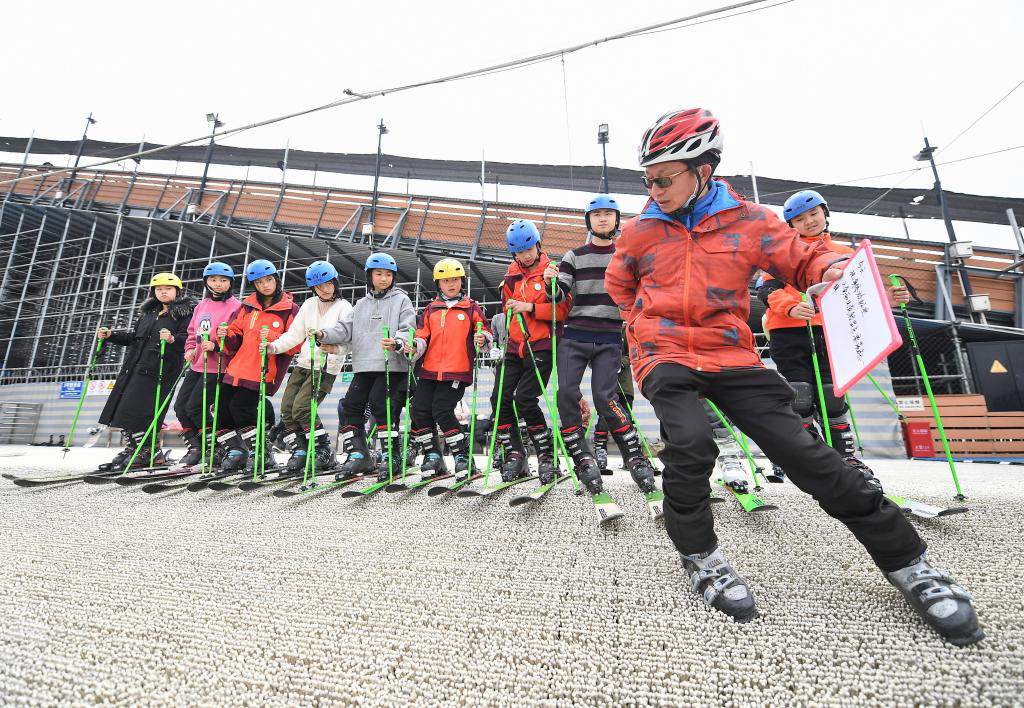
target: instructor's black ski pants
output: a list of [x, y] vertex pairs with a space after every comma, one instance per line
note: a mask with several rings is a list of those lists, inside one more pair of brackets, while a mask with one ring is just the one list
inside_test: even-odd
[[680, 553], [694, 554], [712, 550], [718, 543], [709, 502], [710, 482], [718, 452], [699, 396], [707, 396], [775, 462], [781, 465], [795, 486], [812, 495], [826, 513], [846, 525], [884, 572], [903, 568], [925, 551], [926, 546], [898, 507], [889, 502], [879, 490], [869, 485], [860, 472], [847, 466], [839, 454], [807, 432], [792, 406], [794, 391], [775, 371], [757, 367], [703, 373], [675, 363], [661, 363], [644, 378], [642, 392], [649, 399], [659, 419], [665, 447], [659, 457], [665, 465], [663, 486], [666, 499], [664, 508], [667, 532]]

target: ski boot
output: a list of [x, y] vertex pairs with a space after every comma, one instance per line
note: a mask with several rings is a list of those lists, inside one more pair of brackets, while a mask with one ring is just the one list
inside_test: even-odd
[[711, 607], [732, 617], [739, 623], [746, 623], [758, 617], [755, 601], [746, 581], [736, 573], [718, 547], [708, 552], [691, 555], [680, 553], [684, 569], [688, 573], [693, 590]]
[[337, 459], [328, 434], [324, 428], [318, 425], [313, 431], [314, 437], [314, 463], [316, 472], [325, 472], [334, 469], [337, 465]]
[[602, 475], [610, 476], [614, 473], [608, 469], [608, 432], [601, 430], [595, 430], [594, 435], [594, 457], [597, 464]]
[[197, 430], [183, 430], [181, 436], [186, 444], [187, 448], [185, 454], [168, 470], [171, 472], [181, 472], [190, 469], [203, 462], [202, 457], [202, 442]]
[[623, 429], [612, 433], [616, 443], [623, 457], [624, 463], [634, 481], [645, 495], [657, 489], [654, 481], [655, 470], [644, 454], [638, 431], [631, 425]]
[[832, 442], [831, 446], [845, 458], [853, 457], [856, 451], [852, 432], [849, 424], [845, 422], [830, 422], [829, 427], [830, 437]]
[[783, 483], [785, 480], [785, 472], [781, 467], [773, 462], [771, 474], [766, 475], [767, 481], [771, 483]]
[[376, 468], [375, 460], [369, 451], [367, 443], [362, 431], [354, 426], [343, 426], [339, 432], [339, 436], [342, 446], [342, 452], [347, 454], [345, 462], [341, 464], [335, 479], [339, 481], [362, 475], [368, 474]]
[[505, 453], [503, 462], [500, 469], [503, 482], [511, 482], [528, 475], [529, 469], [527, 456], [521, 442], [517, 447], [513, 441], [511, 425], [500, 425], [497, 434], [499, 440]]
[[583, 487], [592, 495], [600, 494], [603, 490], [602, 473], [596, 460], [587, 448], [583, 436], [583, 430], [578, 426], [572, 426], [561, 431], [562, 439], [568, 454], [572, 458], [576, 476], [583, 486], [576, 494], [583, 495]]
[[453, 456], [455, 464], [454, 471], [456, 477], [464, 477], [471, 474], [471, 468], [475, 466], [470, 451], [473, 441], [469, 440], [467, 434], [460, 429], [453, 429], [444, 433], [446, 445]]
[[972, 596], [956, 582], [948, 572], [932, 567], [925, 552], [908, 566], [885, 574], [888, 580], [902, 592], [908, 602], [933, 630], [955, 646], [966, 646], [977, 642], [984, 638], [984, 631], [979, 627], [977, 617], [972, 604]]
[[296, 473], [305, 469], [308, 446], [308, 440], [305, 433], [300, 430], [287, 430], [282, 439], [285, 449], [290, 455], [286, 465], [286, 470], [290, 473]]
[[420, 473], [422, 478], [428, 478], [447, 471], [443, 456], [440, 451], [439, 441], [434, 430], [428, 427], [415, 429], [410, 431], [410, 444], [416, 447], [407, 454], [407, 467], [413, 467], [417, 456], [416, 451], [423, 450], [423, 460], [419, 468]]
[[[257, 470], [257, 463], [259, 463], [258, 470], [261, 475], [277, 466], [272, 450], [268, 445], [261, 450], [258, 456], [254, 444], [250, 441], [248, 454], [245, 466], [245, 472], [251, 473]], [[262, 460], [258, 459], [262, 456]]]
[[[377, 482], [384, 482], [401, 476], [401, 450], [398, 429], [390, 430], [385, 427], [379, 427], [377, 435], [380, 448], [382, 452], [381, 458], [377, 465]], [[391, 462], [389, 465], [389, 450], [388, 441], [390, 437], [391, 443], [390, 456]]]
[[712, 432], [720, 453], [717, 462], [718, 469], [722, 483], [741, 495], [749, 493], [748, 484], [739, 448], [729, 431], [723, 428], [717, 428]]
[[551, 431], [545, 426], [538, 426], [528, 431], [530, 438], [537, 453], [538, 467], [538, 477], [541, 485], [549, 484], [557, 478], [559, 471], [555, 456]]
[[218, 438], [218, 446], [223, 445], [226, 451], [223, 461], [220, 466], [221, 472], [240, 472], [245, 468], [248, 455], [248, 448], [244, 439], [239, 431], [231, 430]]
[[277, 422], [267, 431], [266, 438], [268, 449], [284, 453], [290, 452], [291, 449], [286, 438], [288, 431], [283, 420]]
[[[125, 443], [125, 447], [115, 455], [115, 457], [109, 462], [98, 465], [97, 470], [101, 472], [107, 472], [116, 471], [124, 468], [133, 455], [141, 440], [141, 435], [127, 430], [122, 433]], [[137, 460], [143, 456], [141, 452], [137, 458]]]

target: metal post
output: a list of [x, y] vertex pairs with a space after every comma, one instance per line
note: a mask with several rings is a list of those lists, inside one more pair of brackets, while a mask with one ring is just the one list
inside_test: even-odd
[[18, 239], [22, 232], [22, 228], [25, 216], [25, 211], [23, 207], [15, 232], [6, 267], [4, 271], [3, 278], [0, 282], [0, 302], [7, 302], [6, 292], [18, 243]]
[[91, 112], [87, 117], [85, 127], [77, 149], [73, 166], [70, 173], [68, 191], [69, 195], [73, 191], [76, 174], [79, 163], [87, 137], [88, 130], [91, 125], [97, 122], [92, 116]]
[[204, 162], [204, 168], [198, 193], [197, 205], [201, 205], [203, 199], [205, 188], [207, 183], [208, 169], [212, 159], [214, 144], [214, 138], [217, 128], [222, 127], [223, 123], [219, 122], [219, 113], [207, 114], [207, 121], [213, 124]]
[[244, 268], [248, 266], [251, 243], [251, 231], [246, 230], [246, 245], [243, 264], [243, 271], [242, 276], [240, 279], [239, 293], [238, 297], [240, 301], [244, 298], [245, 285], [247, 281], [244, 275]]
[[757, 184], [756, 176], [753, 163], [754, 162], [750, 161], [750, 173], [751, 177], [753, 194], [755, 203], [759, 203], [759, 194]]
[[[172, 272], [176, 271], [181, 246], [183, 237], [184, 223], [180, 225], [172, 266]], [[151, 231], [147, 230], [146, 243], [147, 250]], [[150, 230], [152, 226], [152, 222], [150, 222]], [[154, 266], [156, 263], [156, 259], [154, 259]]]
[[609, 191], [608, 173], [606, 154], [606, 146], [609, 140], [609, 129], [608, 124], [600, 124], [598, 127], [598, 142], [602, 148], [602, 177], [603, 193], [608, 195]]
[[1008, 208], [1006, 211], [1008, 219], [1016, 241], [1017, 245], [1018, 254], [1024, 255], [1024, 237], [1018, 224], [1014, 212], [1012, 208]]
[[[369, 224], [373, 230], [375, 227], [375, 217], [378, 199], [378, 188], [380, 171], [382, 140], [382, 136], [389, 131], [383, 122], [383, 117], [378, 125], [378, 141], [371, 206]], [[371, 230], [371, 240], [373, 231]]]

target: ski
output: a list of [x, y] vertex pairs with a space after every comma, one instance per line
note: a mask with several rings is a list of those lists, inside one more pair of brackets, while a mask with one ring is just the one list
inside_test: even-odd
[[644, 494], [652, 521], [656, 521], [663, 518], [663, 507], [665, 496], [661, 490], [655, 490]]
[[[407, 468], [404, 481], [400, 474], [396, 475], [397, 480], [388, 484], [384, 490], [390, 493], [409, 490], [412, 486], [422, 479], [421, 470], [419, 466]], [[415, 476], [420, 475], [418, 479]]]
[[753, 493], [745, 493], [739, 492], [724, 483], [720, 480], [716, 480], [718, 484], [733, 494], [744, 510], [749, 513], [753, 513], [774, 510], [778, 510], [777, 506], [765, 502]]
[[142, 488], [143, 493], [153, 494], [183, 487], [188, 485], [192, 480], [191, 478], [200, 473], [195, 470], [182, 470], [182, 471], [164, 476], [163, 479], [146, 484]]
[[930, 505], [910, 499], [891, 494], [885, 494], [886, 498], [894, 504], [900, 507], [903, 512], [922, 518], [933, 518], [968, 512], [970, 510], [966, 507], [953, 507], [947, 508]]
[[463, 498], [480, 497], [488, 497], [514, 486], [538, 479], [537, 475], [530, 475], [508, 482], [503, 482], [497, 485], [486, 488], [464, 488], [457, 492], [456, 495]]
[[[208, 474], [200, 478], [190, 481], [186, 486], [186, 490], [190, 492], [198, 492], [207, 489], [210, 483], [215, 481], [225, 479], [240, 474], [238, 470], [225, 471], [219, 470], [215, 470], [212, 474]], [[251, 475], [251, 473], [242, 472], [242, 474]]]
[[[240, 471], [236, 474], [223, 478], [214, 479], [210, 481], [207, 488], [214, 491], [222, 491], [239, 488], [246, 482], [253, 482], [251, 472]], [[273, 477], [272, 480], [277, 480], [288, 469], [283, 465], [266, 468], [264, 476], [256, 481], [257, 484], [265, 480], [267, 475], [277, 473], [278, 477]]]
[[[119, 469], [115, 471], [94, 471], [82, 477], [82, 481], [88, 484], [102, 484], [111, 483], [123, 478], [132, 479], [137, 479], [154, 480], [160, 477], [153, 473], [169, 471], [170, 465], [136, 468], [125, 472]], [[146, 475], [143, 477], [132, 477], [137, 474], [141, 474]]]
[[624, 516], [624, 513], [614, 500], [608, 493], [604, 491], [591, 496], [598, 519], [598, 526], [602, 526], [614, 520]]
[[111, 480], [121, 472], [101, 473], [94, 472], [35, 478], [26, 478], [11, 474], [8, 478], [16, 485], [22, 487], [33, 487], [77, 481], [82, 481], [89, 477], [103, 477], [105, 481]]
[[391, 482], [386, 480], [384, 481], [376, 482], [367, 487], [357, 490], [345, 490], [342, 495], [344, 498], [365, 497], [363, 498], [369, 497], [386, 488]]
[[540, 500], [557, 485], [569, 479], [569, 475], [560, 475], [550, 482], [541, 486], [527, 494], [517, 496], [510, 499], [509, 504], [513, 507], [520, 506], [532, 502]]
[[484, 473], [474, 473], [474, 474], [457, 478], [453, 483], [446, 485], [435, 485], [430, 487], [427, 492], [428, 496], [438, 496], [443, 494], [454, 493], [473, 482], [484, 477]]
[[[358, 475], [353, 477], [324, 484], [316, 484], [313, 486], [301, 486], [302, 477], [297, 477], [290, 480], [294, 483], [282, 489], [277, 489], [273, 492], [273, 496], [279, 498], [289, 498], [297, 496], [315, 493], [322, 493], [332, 491], [352, 484], [359, 481], [366, 479], [366, 476]], [[298, 487], [295, 483], [301, 483]]]
[[453, 473], [445, 472], [443, 473], [425, 477], [421, 476], [419, 479], [412, 481], [407, 480], [404, 484], [401, 483], [389, 485], [384, 490], [388, 492], [409, 491], [415, 491], [439, 481], [449, 479], [454, 477]]
[[282, 473], [275, 477], [268, 477], [254, 481], [247, 474], [247, 478], [237, 484], [237, 488], [241, 491], [251, 491], [260, 489], [261, 487], [268, 486], [285, 482], [294, 482], [302, 480], [302, 475], [298, 473]]

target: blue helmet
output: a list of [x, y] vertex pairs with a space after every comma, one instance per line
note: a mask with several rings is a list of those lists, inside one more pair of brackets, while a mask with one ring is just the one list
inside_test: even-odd
[[232, 279], [235, 277], [233, 269], [225, 263], [221, 262], [210, 262], [204, 269], [202, 275], [204, 279], [210, 276], [223, 276]]
[[785, 201], [783, 214], [787, 223], [797, 216], [819, 205], [823, 205], [826, 217], [829, 215], [827, 202], [819, 193], [813, 190], [803, 190], [792, 195]]
[[306, 269], [305, 278], [308, 287], [313, 287], [333, 280], [338, 277], [338, 272], [332, 264], [326, 261], [321, 260], [313, 263]]
[[506, 240], [508, 249], [512, 255], [527, 250], [540, 242], [540, 234], [535, 224], [531, 221], [523, 219], [516, 219], [508, 228], [506, 232]]
[[278, 274], [278, 270], [270, 261], [263, 259], [259, 259], [250, 263], [246, 268], [245, 273], [247, 280], [251, 283], [260, 278], [265, 276]]
[[616, 212], [616, 221], [614, 231], [618, 231], [620, 224], [621, 210], [615, 199], [606, 194], [601, 194], [594, 197], [588, 204], [585, 210], [585, 220], [588, 231], [592, 231], [590, 223], [590, 213], [597, 210], [604, 209], [612, 210]]
[[392, 256], [386, 253], [372, 253], [367, 259], [365, 263], [364, 270], [368, 271], [372, 269], [385, 269], [397, 273], [398, 270], [396, 261]]

